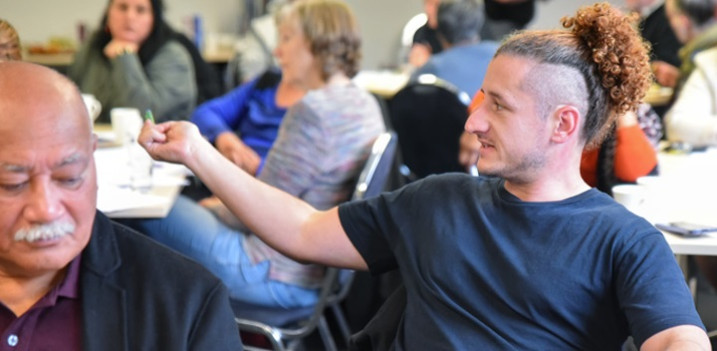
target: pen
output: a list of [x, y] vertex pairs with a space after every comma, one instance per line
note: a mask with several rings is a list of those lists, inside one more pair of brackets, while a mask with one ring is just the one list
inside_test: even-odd
[[155, 121], [152, 113], [150, 109], [147, 109], [145, 113], [144, 119], [145, 121], [148, 120], [152, 122], [153, 123], [155, 123]]

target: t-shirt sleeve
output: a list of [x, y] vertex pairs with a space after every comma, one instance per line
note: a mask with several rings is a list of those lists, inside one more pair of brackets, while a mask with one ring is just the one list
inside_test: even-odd
[[353, 244], [367, 263], [372, 274], [377, 275], [391, 270], [397, 267], [396, 259], [383, 229], [390, 226], [389, 220], [381, 208], [385, 206], [385, 200], [384, 195], [370, 199], [345, 203], [339, 206], [339, 216], [342, 227]]
[[[616, 288], [621, 307], [625, 313], [635, 342], [639, 346], [652, 335], [669, 328], [681, 325], [695, 325], [705, 329], [696, 311], [692, 297], [681, 272], [670, 249], [661, 233], [654, 228], [647, 233], [639, 236], [636, 240], [626, 243], [622, 249], [622, 253], [616, 263]], [[649, 228], [649, 224], [645, 224], [645, 228]]]

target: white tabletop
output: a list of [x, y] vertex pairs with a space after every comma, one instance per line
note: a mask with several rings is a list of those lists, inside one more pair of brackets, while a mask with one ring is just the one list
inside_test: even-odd
[[[154, 162], [152, 173], [152, 187], [143, 191], [131, 189], [129, 182], [129, 173], [127, 165], [129, 153], [126, 147], [118, 146], [97, 148], [94, 155], [97, 169], [98, 191], [97, 208], [109, 216], [115, 218], [158, 218], [166, 216], [173, 205], [182, 187], [186, 182], [188, 171], [185, 167], [162, 162]], [[101, 138], [105, 138], [110, 135], [99, 133]]]
[[[653, 224], [680, 221], [717, 226], [717, 149], [709, 149], [706, 151], [687, 154], [678, 154], [662, 152], [658, 155], [660, 170], [660, 175], [656, 184], [647, 186], [645, 203], [632, 211], [644, 217]], [[664, 232], [665, 238], [675, 254], [682, 255], [717, 255], [717, 233], [712, 233], [699, 237], [683, 237], [675, 234]]]
[[396, 93], [408, 83], [409, 79], [409, 75], [405, 73], [395, 71], [381, 70], [377, 71], [373, 70], [362, 70], [352, 79], [356, 84], [363, 89], [376, 94], [384, 98], [389, 99], [393, 97]]

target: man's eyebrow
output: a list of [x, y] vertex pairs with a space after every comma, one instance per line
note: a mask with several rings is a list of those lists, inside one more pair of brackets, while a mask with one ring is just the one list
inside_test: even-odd
[[500, 101], [502, 105], [503, 104], [511, 105], [512, 100], [498, 92], [494, 91], [487, 91], [489, 92], [485, 92], [485, 94], [490, 96], [494, 99]]
[[87, 157], [79, 153], [74, 153], [69, 156], [63, 159], [59, 162], [54, 165], [53, 164], [53, 169], [58, 168], [69, 165], [86, 161]]
[[[74, 153], [61, 160], [52, 166], [52, 169], [60, 168], [69, 165], [83, 162], [87, 160], [87, 157], [79, 153]], [[0, 167], [6, 171], [14, 173], [21, 173], [26, 172], [32, 168], [26, 165], [17, 164], [5, 162], [0, 162]]]
[[4, 163], [0, 163], [0, 168], [1, 168], [6, 171], [14, 173], [21, 173], [26, 171], [30, 168], [29, 167], [16, 164], [8, 163], [2, 162]]

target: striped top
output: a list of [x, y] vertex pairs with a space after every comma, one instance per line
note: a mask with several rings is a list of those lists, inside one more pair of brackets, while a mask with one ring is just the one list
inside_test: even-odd
[[[349, 199], [363, 165], [370, 152], [373, 140], [385, 130], [380, 108], [373, 97], [350, 82], [342, 86], [335, 85], [308, 92], [302, 100], [289, 109], [280, 127], [278, 136], [267, 158], [259, 179], [300, 198], [320, 210], [328, 209]], [[324, 270], [322, 266], [302, 264], [294, 261], [271, 248], [254, 235], [247, 235], [244, 244], [246, 251], [254, 263], [270, 259], [270, 278], [286, 283], [312, 288], [320, 286]]]

